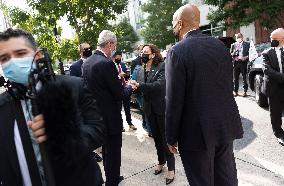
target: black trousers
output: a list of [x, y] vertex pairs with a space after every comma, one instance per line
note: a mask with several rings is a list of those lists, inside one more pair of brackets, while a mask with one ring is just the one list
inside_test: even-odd
[[126, 118], [126, 120], [128, 124], [128, 125], [132, 124], [132, 122], [130, 110], [130, 105], [131, 97], [126, 95], [127, 96], [123, 96], [123, 106]]
[[119, 182], [120, 173], [121, 159], [122, 136], [122, 133], [118, 133], [120, 134], [111, 135], [107, 135], [106, 141], [104, 146], [103, 147], [103, 162], [106, 179], [105, 186], [117, 186]]
[[238, 92], [239, 88], [239, 78], [240, 74], [242, 74], [243, 80], [243, 86], [244, 92], [247, 92], [248, 88], [247, 77], [247, 62], [243, 61], [235, 61], [234, 64], [233, 75], [234, 73], [234, 92]]
[[155, 145], [157, 151], [158, 161], [160, 165], [163, 164], [165, 164], [167, 161], [167, 166], [169, 171], [175, 170], [175, 159], [174, 154], [171, 153], [168, 148], [166, 143], [165, 132], [165, 116], [154, 114], [153, 113], [146, 117], [148, 117], [150, 121], [149, 122], [151, 131], [154, 139]]
[[208, 148], [208, 150], [204, 151], [185, 151], [180, 148], [180, 153], [182, 161], [188, 181], [191, 186], [236, 186], [238, 185], [236, 165], [234, 156], [233, 151], [233, 142], [223, 145], [219, 145], [212, 147]]
[[281, 126], [282, 126], [282, 112], [284, 108], [284, 100], [281, 100], [277, 97], [269, 97], [269, 105], [271, 121], [273, 131], [276, 137], [284, 137], [284, 132]]

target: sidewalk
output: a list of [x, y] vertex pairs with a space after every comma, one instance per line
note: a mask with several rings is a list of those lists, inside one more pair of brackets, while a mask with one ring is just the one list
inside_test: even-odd
[[[161, 174], [156, 176], [153, 174], [155, 165], [157, 162], [157, 157], [153, 139], [149, 137], [142, 127], [141, 121], [133, 117], [132, 118], [133, 124], [138, 128], [137, 131], [128, 130], [128, 126], [126, 122], [124, 122], [124, 126], [126, 130], [123, 134], [122, 156], [121, 175], [123, 175], [125, 179], [120, 183], [120, 186], [161, 186], [165, 185], [166, 167], [164, 169], [165, 171]], [[269, 178], [271, 175], [267, 173], [258, 173], [262, 171], [245, 163], [238, 158], [236, 158], [239, 180], [239, 186], [255, 186], [253, 185], [262, 186], [271, 186], [278, 185], [271, 182]], [[176, 177], [174, 181], [171, 185], [174, 186], [187, 186], [188, 184], [179, 155], [175, 155], [176, 159]], [[104, 177], [104, 173], [103, 169], [102, 162], [100, 162], [101, 169]], [[125, 121], [125, 116], [122, 111], [123, 120]]]

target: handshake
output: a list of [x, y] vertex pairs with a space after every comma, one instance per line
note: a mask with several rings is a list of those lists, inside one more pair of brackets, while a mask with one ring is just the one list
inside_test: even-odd
[[134, 80], [130, 80], [127, 82], [128, 83], [126, 84], [131, 86], [133, 91], [137, 90], [139, 86], [139, 83]]

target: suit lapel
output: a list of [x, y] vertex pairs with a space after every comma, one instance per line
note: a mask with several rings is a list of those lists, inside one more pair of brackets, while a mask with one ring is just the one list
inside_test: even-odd
[[152, 65], [152, 66], [147, 79], [147, 82], [152, 82], [152, 80], [156, 74], [158, 69], [158, 66], [156, 65]]
[[14, 136], [14, 131], [15, 119], [13, 116], [12, 111], [11, 104], [8, 103], [3, 106], [3, 112], [1, 112], [0, 127], [2, 128], [3, 132], [1, 132], [3, 135], [3, 139], [5, 139], [3, 142], [4, 145], [8, 154], [7, 153], [8, 160], [12, 166], [16, 175], [15, 179], [18, 180], [15, 182], [20, 183], [22, 182], [21, 175], [17, 153], [15, 145]]
[[42, 185], [41, 180], [38, 168], [36, 159], [30, 136], [27, 126], [23, 111], [21, 105], [19, 101], [15, 101], [14, 104], [14, 111], [15, 115], [14, 117], [16, 118], [18, 127], [21, 138], [26, 159], [28, 166], [29, 171], [32, 183], [32, 185]]
[[278, 59], [277, 56], [276, 52], [273, 48], [271, 51], [271, 56], [272, 60], [271, 61], [274, 68], [279, 72], [280, 72]]

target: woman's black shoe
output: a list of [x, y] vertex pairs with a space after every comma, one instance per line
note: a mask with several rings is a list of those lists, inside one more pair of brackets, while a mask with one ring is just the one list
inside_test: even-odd
[[156, 170], [154, 171], [154, 175], [158, 175], [158, 174], [162, 173], [162, 169], [160, 170]]
[[174, 178], [170, 179], [166, 178], [166, 185], [167, 185], [171, 184], [174, 180]]
[[156, 170], [154, 171], [154, 175], [158, 175], [158, 174], [162, 173], [163, 169], [163, 166], [166, 164], [159, 164], [157, 165], [162, 166], [160, 170]]

